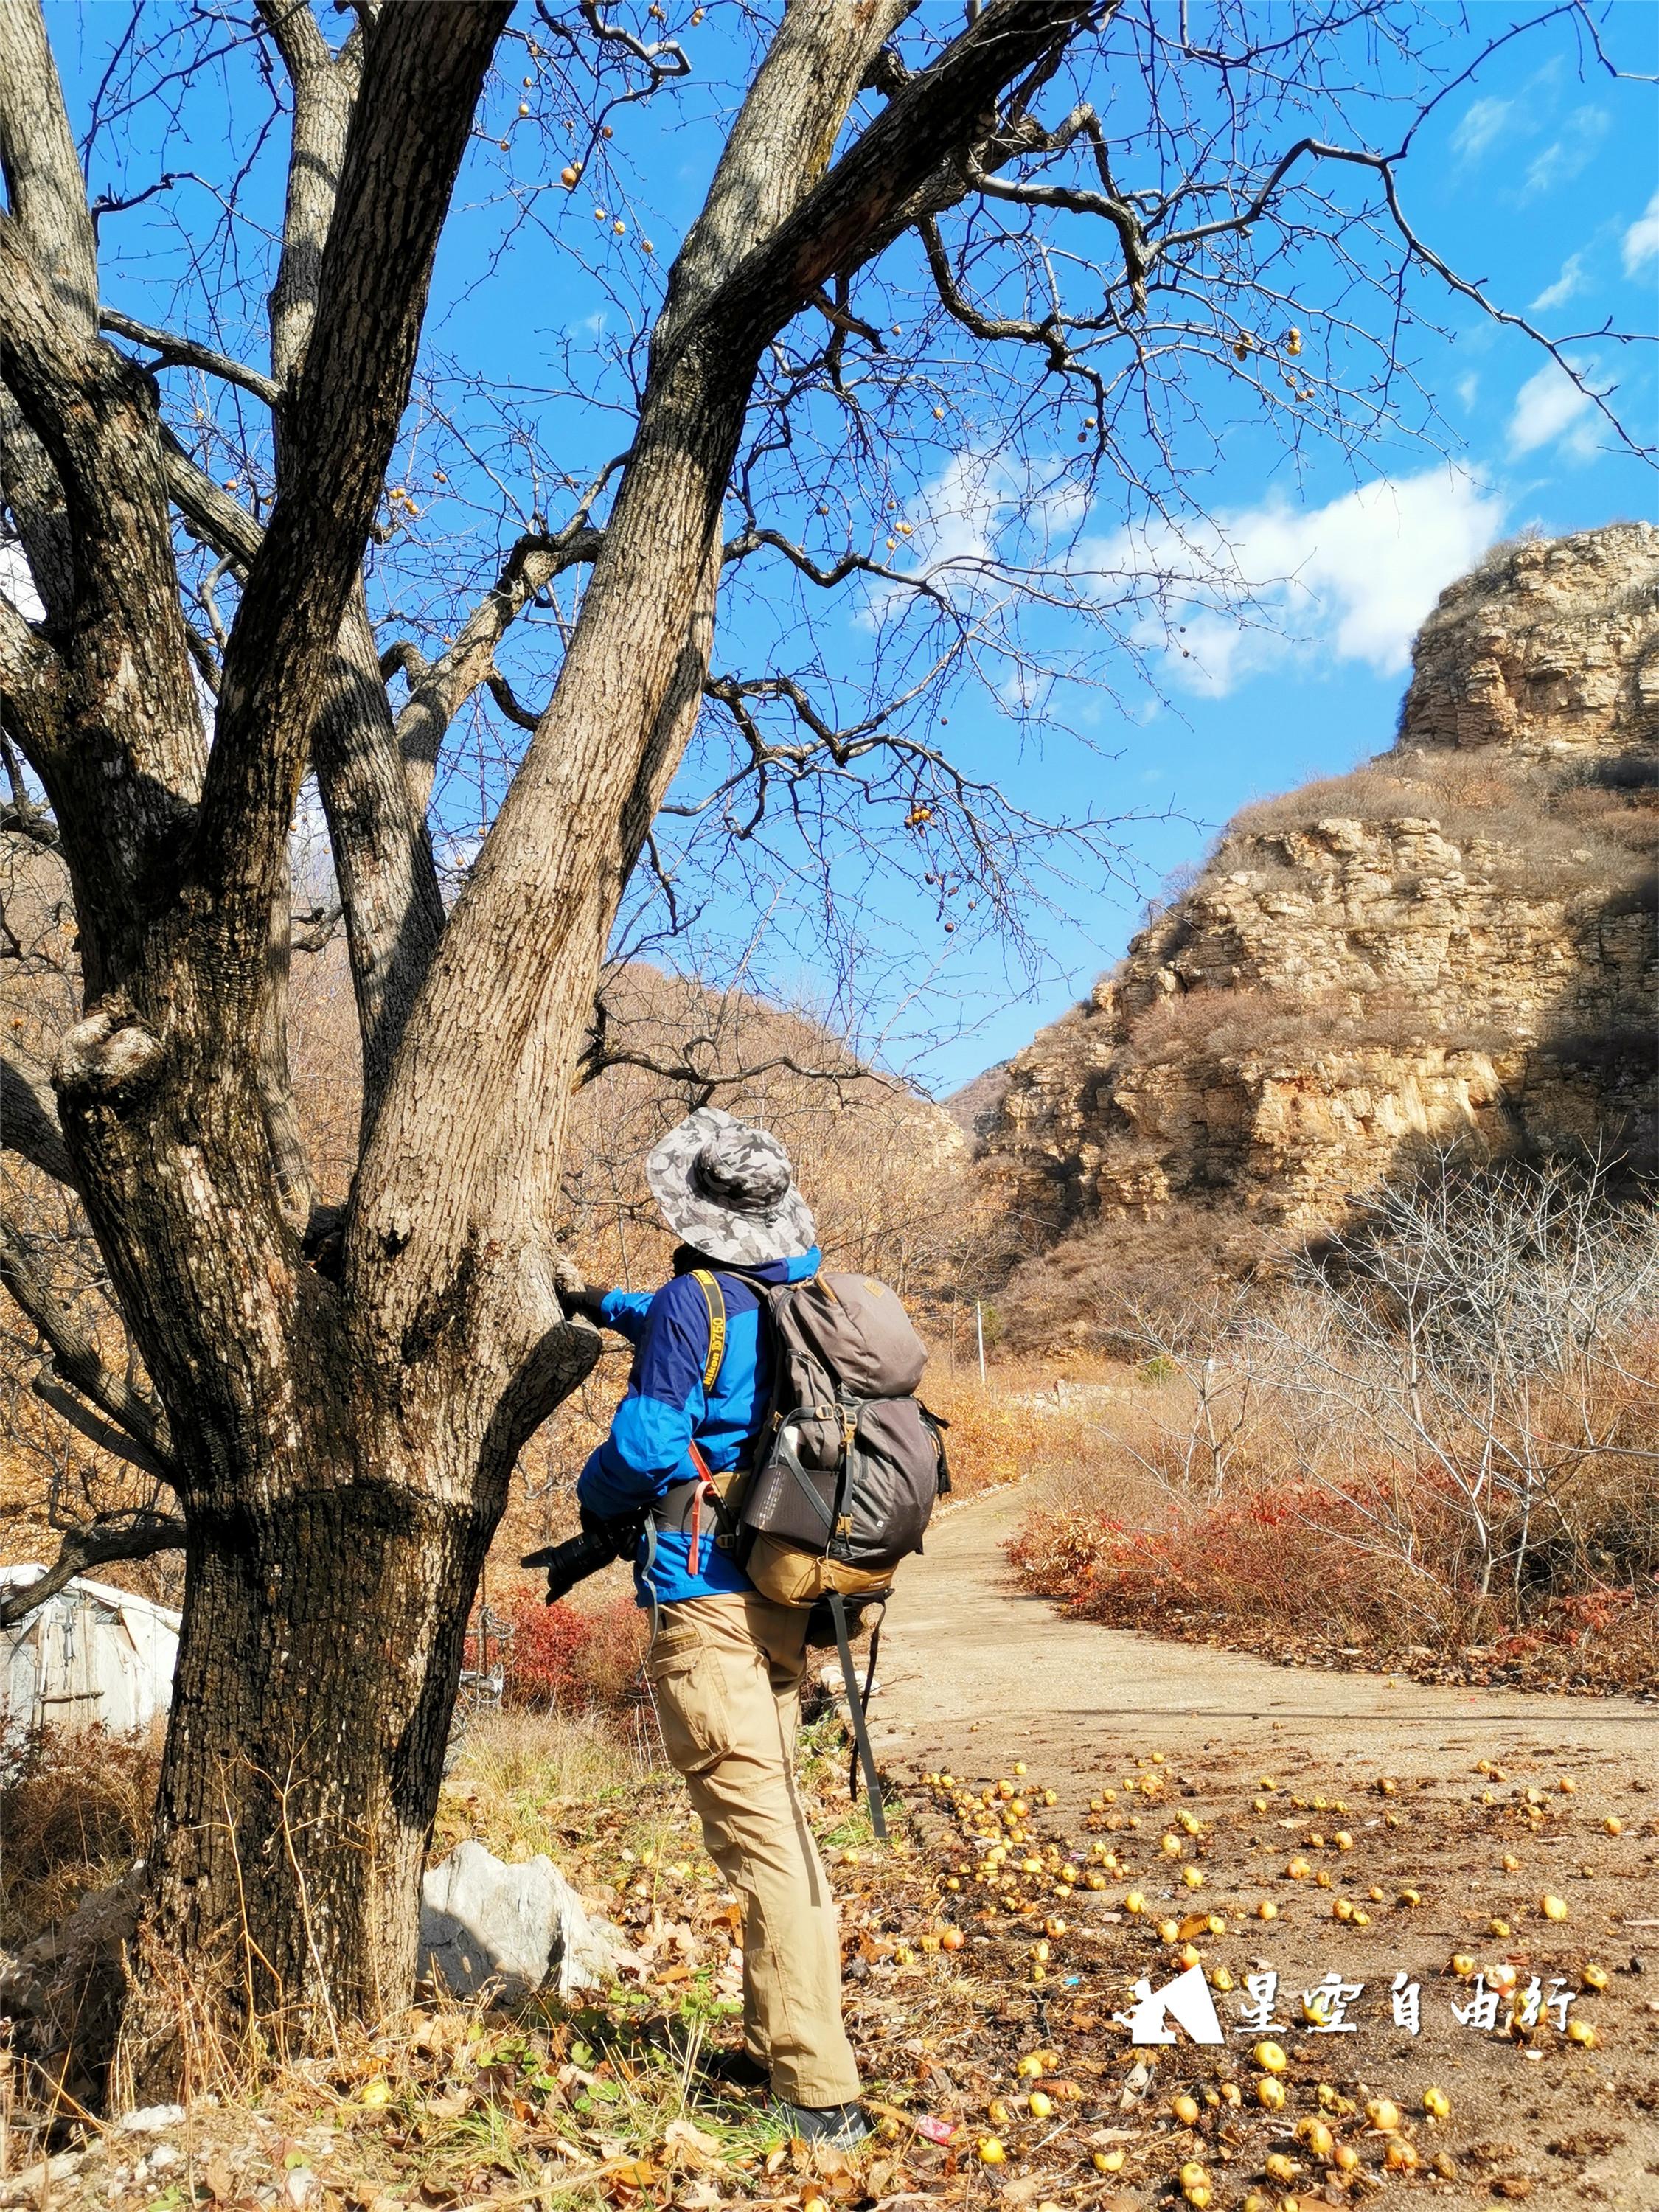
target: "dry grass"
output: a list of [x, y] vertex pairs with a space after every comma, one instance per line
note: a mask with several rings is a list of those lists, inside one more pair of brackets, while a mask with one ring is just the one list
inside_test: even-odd
[[0, 1944], [16, 1944], [70, 1913], [83, 1897], [116, 1881], [147, 1848], [160, 1765], [160, 1729], [142, 1739], [122, 1738], [96, 1729], [73, 1735], [37, 1734], [6, 1765], [0, 1788]]
[[460, 1756], [443, 1787], [431, 1850], [434, 1862], [470, 1836], [510, 1863], [548, 1850], [550, 1838], [574, 1809], [603, 1808], [629, 1801], [664, 1764], [653, 1716], [648, 1706], [633, 1709], [625, 1719], [595, 1711], [574, 1713], [501, 1710], [480, 1715], [466, 1729]]

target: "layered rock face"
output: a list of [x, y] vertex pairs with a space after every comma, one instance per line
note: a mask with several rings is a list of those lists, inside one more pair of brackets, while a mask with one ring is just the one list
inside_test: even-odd
[[987, 1146], [1021, 1212], [1053, 1236], [1212, 1212], [1218, 1232], [1260, 1249], [1337, 1222], [1413, 1150], [1471, 1139], [1497, 1152], [1573, 1143], [1647, 1158], [1659, 1133], [1659, 950], [1655, 888], [1659, 848], [1659, 532], [1641, 524], [1504, 549], [1445, 593], [1419, 636], [1397, 744], [1351, 775], [1249, 809], [1231, 824], [1198, 879], [1137, 937], [1120, 968], [1017, 1058]]

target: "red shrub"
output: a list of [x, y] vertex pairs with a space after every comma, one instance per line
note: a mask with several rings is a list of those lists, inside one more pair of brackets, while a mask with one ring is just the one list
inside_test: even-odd
[[508, 1614], [512, 1632], [503, 1649], [506, 1703], [537, 1710], [582, 1710], [624, 1703], [638, 1674], [645, 1639], [641, 1613], [630, 1599], [622, 1598], [597, 1613], [583, 1613], [562, 1602], [548, 1607], [527, 1593], [514, 1601]]

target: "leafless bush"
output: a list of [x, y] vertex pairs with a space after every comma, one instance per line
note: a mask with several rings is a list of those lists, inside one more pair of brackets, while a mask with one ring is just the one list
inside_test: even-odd
[[1116, 1394], [1100, 1417], [1098, 1458], [1068, 1486], [1052, 1528], [1036, 1516], [1021, 1540], [1020, 1564], [1033, 1582], [1109, 1619], [1152, 1618], [1149, 1607], [1232, 1626], [1245, 1639], [1308, 1634], [1316, 1618], [1328, 1618], [1333, 1642], [1380, 1649], [1480, 1644], [1494, 1638], [1569, 1647], [1611, 1633], [1626, 1656], [1605, 1658], [1614, 1680], [1640, 1676], [1641, 1629], [1659, 1601], [1659, 1513], [1653, 1505], [1659, 1449], [1659, 1337], [1651, 1316], [1659, 1279], [1659, 1211], [1647, 1194], [1620, 1191], [1605, 1164], [1481, 1167], [1440, 1155], [1413, 1182], [1382, 1194], [1361, 1224], [1255, 1293], [1209, 1290], [1181, 1303], [1119, 1301], [1120, 1340], [1139, 1357], [1138, 1387]]
[[[1612, 1495], [1652, 1482], [1659, 1399], [1650, 1321], [1659, 1279], [1659, 1214], [1650, 1200], [1615, 1203], [1605, 1167], [1514, 1166], [1473, 1173], [1443, 1158], [1412, 1186], [1382, 1194], [1364, 1226], [1340, 1238], [1277, 1308], [1253, 1322], [1244, 1357], [1301, 1415], [1285, 1425], [1300, 1476], [1364, 1534], [1420, 1571], [1467, 1583], [1481, 1603], [1502, 1595], [1518, 1626], [1528, 1591], [1564, 1553], [1580, 1567]], [[1423, 1541], [1430, 1505], [1441, 1528], [1448, 1510], [1459, 1540], [1454, 1557]]]

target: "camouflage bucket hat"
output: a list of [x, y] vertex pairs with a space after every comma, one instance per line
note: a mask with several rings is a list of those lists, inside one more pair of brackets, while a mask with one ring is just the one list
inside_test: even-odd
[[765, 1131], [743, 1123], [721, 1109], [708, 1107], [696, 1110], [668, 1133], [647, 1158], [647, 1182], [672, 1229], [688, 1244], [713, 1259], [750, 1267], [805, 1255], [817, 1241], [813, 1216], [794, 1185], [789, 1157], [778, 1139]]

